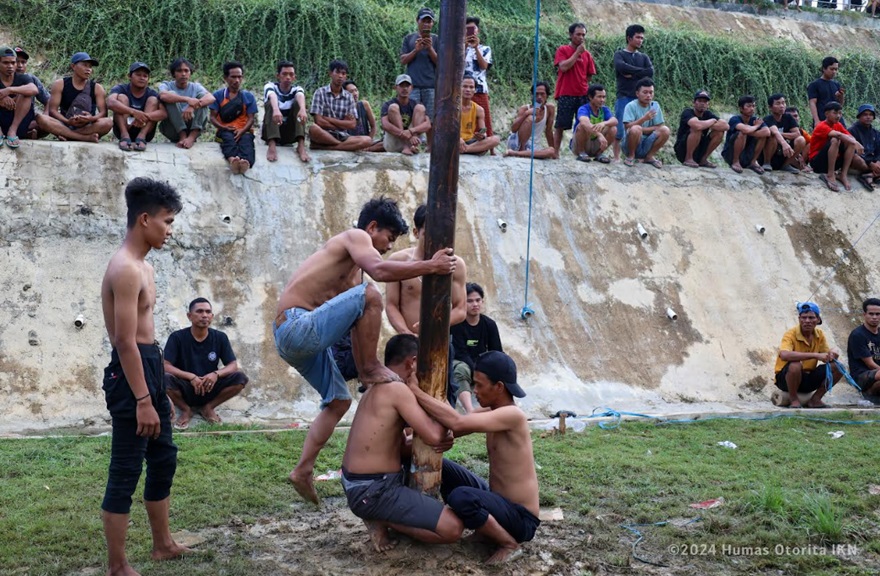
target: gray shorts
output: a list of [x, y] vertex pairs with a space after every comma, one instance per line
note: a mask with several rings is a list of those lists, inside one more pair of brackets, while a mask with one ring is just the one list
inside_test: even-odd
[[435, 531], [444, 507], [443, 503], [420, 492], [405, 486], [403, 472], [383, 474], [354, 474], [343, 470], [342, 483], [351, 511], [357, 516], [365, 520], [375, 520], [433, 531]]
[[407, 145], [407, 140], [395, 136], [385, 131], [383, 138], [383, 146], [386, 152], [401, 153]]
[[854, 378], [856, 382], [863, 391], [868, 390], [873, 386], [876, 379], [877, 374], [878, 370], [869, 370], [860, 374]]

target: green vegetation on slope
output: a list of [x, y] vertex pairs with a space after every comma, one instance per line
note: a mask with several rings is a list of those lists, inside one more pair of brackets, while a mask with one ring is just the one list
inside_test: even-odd
[[[64, 73], [70, 53], [84, 49], [102, 62], [97, 74], [106, 84], [124, 77], [131, 60], [143, 60], [154, 66], [156, 79], [164, 77], [163, 69], [175, 56], [187, 56], [200, 68], [196, 78], [212, 89], [222, 82], [220, 71], [223, 61], [236, 58], [246, 64], [249, 88], [258, 91], [264, 80], [273, 76], [275, 61], [290, 58], [296, 63], [300, 83], [309, 91], [327, 82], [326, 65], [332, 58], [346, 58], [363, 94], [377, 103], [390, 94], [394, 76], [402, 71], [398, 54], [403, 36], [414, 30], [418, 2], [395, 0], [161, 0], [138, 4], [123, 0], [60, 0], [49, 2], [33, 0], [0, 0], [0, 8], [15, 35], [32, 53], [46, 56], [45, 72]], [[666, 109], [670, 124], [699, 87], [711, 90], [715, 110], [733, 112], [739, 95], [751, 92], [763, 103], [771, 92], [786, 92], [790, 103], [806, 107], [806, 85], [818, 76], [823, 55], [789, 41], [777, 41], [767, 45], [745, 44], [732, 35], [714, 36], [690, 29], [649, 29], [645, 50], [656, 63], [657, 99]], [[472, 0], [467, 11], [483, 18], [482, 40], [493, 48], [496, 62], [490, 74], [494, 104], [512, 106], [528, 99], [533, 66], [535, 5], [530, 0]], [[880, 101], [880, 60], [864, 54], [848, 54], [846, 45], [832, 52], [841, 59], [841, 80], [847, 89], [847, 117], [852, 118], [859, 103]], [[570, 4], [564, 0], [542, 1], [539, 77], [554, 83], [553, 57], [556, 47], [567, 41], [567, 25], [574, 20]], [[588, 25], [588, 44], [600, 70], [596, 80], [608, 85], [610, 97], [614, 93], [613, 52], [624, 45], [623, 22], [617, 35], [599, 35]], [[425, 3], [439, 11], [438, 0]]]

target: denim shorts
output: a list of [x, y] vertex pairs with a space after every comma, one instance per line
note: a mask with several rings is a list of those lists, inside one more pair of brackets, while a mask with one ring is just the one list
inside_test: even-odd
[[427, 116], [433, 123], [435, 110], [435, 89], [433, 88], [421, 87], [423, 88], [413, 87], [410, 97], [411, 101], [416, 103], [420, 103], [425, 106]]
[[[642, 136], [635, 153], [635, 158], [641, 159], [646, 157], [651, 148], [654, 144], [658, 136], [657, 132], [655, 131], [645, 136]], [[628, 135], [623, 138], [622, 147], [626, 152], [627, 157], [628, 155], [628, 147], [627, 143]]]
[[300, 308], [291, 308], [284, 312], [286, 320], [280, 325], [272, 325], [277, 350], [282, 359], [297, 370], [322, 397], [321, 409], [334, 400], [350, 400], [351, 396], [344, 379], [334, 360], [330, 347], [347, 334], [363, 313], [365, 304], [366, 282], [345, 291], [311, 311]]

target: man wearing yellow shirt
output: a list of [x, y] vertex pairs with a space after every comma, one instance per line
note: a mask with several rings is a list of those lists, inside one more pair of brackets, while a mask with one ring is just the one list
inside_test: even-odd
[[[836, 350], [830, 350], [824, 332], [816, 326], [822, 323], [819, 306], [812, 302], [804, 302], [797, 305], [799, 325], [790, 329], [784, 334], [775, 366], [775, 383], [778, 388], [789, 393], [792, 408], [801, 408], [798, 393], [813, 393], [805, 408], [823, 408], [828, 407], [821, 400], [826, 391], [826, 369], [824, 365], [819, 368], [819, 362], [829, 363], [838, 358], [840, 353]], [[837, 383], [842, 375], [835, 364], [831, 364], [833, 382]]]
[[482, 154], [493, 149], [500, 144], [500, 138], [496, 136], [486, 136], [485, 112], [481, 106], [472, 101], [476, 87], [475, 81], [472, 75], [465, 73], [461, 87], [461, 100], [462, 98], [460, 133], [460, 154]]

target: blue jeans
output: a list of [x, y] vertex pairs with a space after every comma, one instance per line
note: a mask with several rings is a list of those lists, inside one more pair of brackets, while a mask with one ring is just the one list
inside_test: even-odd
[[636, 98], [620, 97], [616, 101], [614, 115], [618, 121], [617, 128], [617, 140], [623, 140], [625, 132], [625, 129], [623, 119], [625, 107], [630, 102], [636, 100]]
[[335, 362], [330, 348], [346, 334], [363, 314], [367, 284], [363, 283], [339, 294], [312, 311], [293, 307], [284, 312], [286, 320], [280, 326], [273, 326], [276, 348], [281, 358], [298, 371], [321, 396], [321, 409], [334, 400], [350, 400], [351, 396], [341, 373]]
[[[642, 136], [636, 150], [634, 158], [641, 159], [646, 157], [648, 153], [653, 146], [658, 136], [656, 131]], [[625, 137], [621, 144], [625, 157], [629, 154], [627, 141], [627, 137]]]

